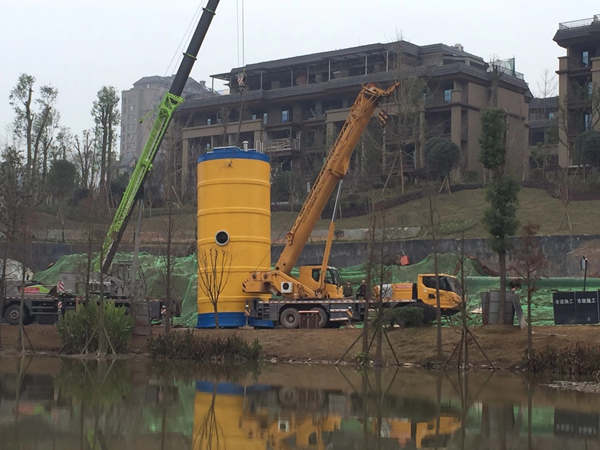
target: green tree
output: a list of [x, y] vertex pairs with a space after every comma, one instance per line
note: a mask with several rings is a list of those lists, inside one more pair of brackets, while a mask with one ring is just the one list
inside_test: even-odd
[[457, 145], [451, 141], [451, 140], [439, 137], [433, 137], [426, 141], [425, 150], [425, 159], [427, 168], [432, 177], [439, 178], [444, 178], [448, 176], [453, 168], [457, 165], [459, 159], [460, 151]]
[[600, 132], [593, 130], [589, 130], [577, 136], [575, 146], [577, 158], [579, 164], [588, 164], [594, 167], [600, 167]]
[[500, 317], [504, 317], [504, 310], [506, 294], [506, 256], [510, 246], [509, 237], [515, 234], [519, 225], [516, 217], [518, 202], [519, 185], [512, 179], [504, 175], [504, 168], [506, 156], [506, 115], [504, 111], [497, 109], [490, 109], [482, 113], [482, 134], [480, 139], [481, 149], [480, 159], [485, 168], [491, 171], [493, 175], [492, 181], [488, 187], [486, 198], [490, 205], [484, 214], [484, 222], [491, 236], [491, 247], [498, 254], [500, 278]]
[[484, 167], [493, 172], [494, 177], [502, 176], [505, 163], [506, 149], [506, 116], [505, 112], [499, 109], [490, 109], [483, 112], [481, 117], [482, 125], [482, 133], [480, 139], [481, 152], [480, 156], [480, 160]]

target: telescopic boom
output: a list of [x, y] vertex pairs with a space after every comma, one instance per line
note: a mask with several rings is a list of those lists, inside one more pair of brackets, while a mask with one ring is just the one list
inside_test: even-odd
[[142, 187], [146, 177], [150, 171], [155, 157], [172, 118], [174, 111], [183, 101], [181, 94], [188, 79], [200, 48], [212, 21], [220, 0], [209, 0], [203, 12], [187, 49], [183, 54], [183, 58], [169, 90], [163, 98], [158, 108], [158, 114], [142, 152], [138, 160], [106, 236], [102, 249], [103, 255], [101, 271], [107, 273], [115, 255], [133, 209], [136, 198]]

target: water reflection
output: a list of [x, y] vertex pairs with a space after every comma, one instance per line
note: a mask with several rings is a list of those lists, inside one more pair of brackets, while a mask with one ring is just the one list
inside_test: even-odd
[[52, 359], [0, 360], [0, 449], [188, 449], [193, 450], [216, 449], [245, 450], [262, 449], [491, 449], [600, 449], [600, 399], [589, 395], [552, 391], [516, 376], [504, 374], [471, 374], [468, 378], [418, 371], [376, 371], [362, 373], [351, 370], [338, 371], [333, 368], [282, 366], [263, 368], [260, 374], [239, 371], [226, 377], [194, 368], [167, 370], [153, 368], [148, 362], [121, 361], [110, 363]]

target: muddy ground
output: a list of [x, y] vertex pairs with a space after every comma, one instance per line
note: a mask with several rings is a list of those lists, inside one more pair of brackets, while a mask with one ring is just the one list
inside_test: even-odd
[[[249, 341], [258, 340], [262, 347], [266, 358], [284, 362], [332, 362], [338, 360], [361, 333], [361, 329], [342, 328], [344, 329], [290, 330], [281, 329], [259, 330], [250, 329], [226, 330], [193, 330], [197, 334], [205, 337], [238, 335]], [[472, 329], [480, 345], [498, 368], [513, 369], [523, 361], [527, 343], [527, 332], [516, 327], [506, 327], [487, 326]], [[424, 364], [436, 358], [436, 327], [395, 329], [387, 332], [398, 358], [403, 363]], [[577, 343], [600, 345], [600, 327], [591, 325], [534, 327], [533, 343], [535, 349], [541, 349], [547, 346], [562, 347]], [[46, 352], [59, 352], [61, 345], [55, 326], [33, 324], [25, 327], [35, 351]], [[1, 324], [0, 329], [1, 346], [4, 352], [10, 354], [15, 347], [18, 334], [18, 327]], [[446, 358], [450, 355], [460, 337], [460, 329], [442, 328], [443, 351]], [[135, 336], [130, 345], [130, 352], [135, 354], [146, 353], [147, 337]], [[469, 349], [469, 359], [476, 366], [487, 366], [486, 359], [473, 343]], [[344, 359], [351, 362], [361, 351], [361, 345], [359, 341]], [[384, 340], [384, 357], [389, 365], [395, 360], [389, 347]], [[157, 335], [162, 332], [162, 327], [153, 327], [153, 334]]]

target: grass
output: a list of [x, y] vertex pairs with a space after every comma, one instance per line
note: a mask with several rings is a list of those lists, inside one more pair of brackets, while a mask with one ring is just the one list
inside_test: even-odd
[[[459, 191], [450, 195], [441, 193], [436, 200], [436, 208], [439, 216], [442, 237], [459, 238], [464, 230], [465, 238], [488, 237], [487, 232], [482, 222], [483, 213], [487, 206], [484, 189]], [[546, 191], [539, 189], [525, 188], [520, 190], [518, 217], [521, 224], [532, 222], [540, 225], [540, 234], [546, 235], [569, 234], [565, 222], [564, 208], [560, 200], [552, 197]], [[422, 198], [387, 210], [386, 219], [386, 227], [410, 226], [418, 226], [426, 230], [429, 226], [428, 199]], [[597, 224], [600, 220], [600, 201], [572, 201], [569, 206], [569, 212], [573, 226], [573, 234], [598, 234]], [[189, 240], [193, 236], [196, 223], [195, 212], [188, 207], [176, 212], [175, 240], [179, 233], [181, 239]], [[293, 224], [297, 216], [296, 212], [285, 211], [272, 213], [272, 238], [282, 240]], [[144, 218], [142, 228], [144, 232], [164, 233], [166, 220], [162, 211], [155, 210], [152, 217]], [[369, 219], [367, 215], [345, 218], [343, 216], [336, 221], [336, 229], [368, 228]], [[54, 218], [45, 214], [43, 220], [36, 221], [39, 227], [48, 226], [46, 220], [56, 226]], [[327, 229], [329, 222], [327, 218], [317, 222], [315, 229], [322, 230]], [[69, 219], [66, 229], [81, 229], [81, 223]], [[426, 234], [424, 230], [418, 238], [424, 238]]]
[[[485, 199], [485, 189], [459, 191], [450, 195], [442, 194], [437, 197], [436, 206], [444, 237], [461, 237], [463, 229], [466, 238], [487, 237], [488, 234], [482, 222], [483, 214], [488, 205]], [[519, 208], [517, 216], [521, 224], [532, 222], [540, 225], [540, 234], [546, 235], [569, 234], [564, 221], [564, 209], [561, 201], [552, 197], [545, 191], [540, 189], [524, 188], [519, 193]], [[428, 198], [422, 198], [387, 210], [386, 225], [390, 227], [411, 226], [429, 227]], [[598, 234], [597, 224], [600, 220], [600, 201], [578, 201], [569, 203], [569, 211], [575, 234]], [[368, 227], [368, 215], [341, 219], [336, 222], [336, 229], [364, 228]], [[277, 230], [276, 225], [281, 224], [289, 213], [274, 213], [274, 216], [281, 214], [286, 215], [273, 221], [273, 229]], [[328, 220], [320, 220], [317, 225], [317, 229], [327, 229]], [[443, 232], [447, 227], [447, 233]]]

